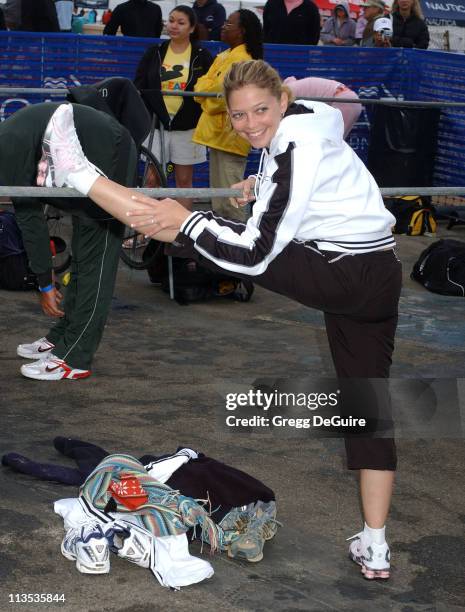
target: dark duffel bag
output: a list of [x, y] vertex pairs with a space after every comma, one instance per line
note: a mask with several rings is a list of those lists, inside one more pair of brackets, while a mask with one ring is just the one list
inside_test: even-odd
[[449, 239], [444, 239], [436, 242], [423, 251], [414, 266], [411, 274], [411, 278], [419, 282], [429, 291], [445, 295], [458, 296], [465, 297], [465, 243], [460, 241]]

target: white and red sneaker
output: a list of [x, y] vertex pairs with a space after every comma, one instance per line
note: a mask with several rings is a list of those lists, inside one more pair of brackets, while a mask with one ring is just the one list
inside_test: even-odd
[[370, 580], [377, 579], [389, 579], [390, 575], [390, 550], [387, 543], [379, 544], [372, 541], [368, 541], [363, 531], [347, 539], [352, 541], [349, 547], [349, 556], [351, 560], [361, 566], [361, 572], [365, 578]]
[[17, 350], [17, 355], [24, 358], [31, 359], [42, 359], [48, 356], [51, 352], [55, 345], [48, 341], [46, 337], [43, 337], [38, 340], [32, 343], [28, 344], [22, 344], [18, 345]]
[[46, 358], [21, 366], [21, 374], [26, 377], [38, 380], [60, 380], [64, 379], [75, 380], [85, 378], [91, 375], [91, 371], [73, 368], [66, 364], [66, 362], [50, 353]]
[[56, 110], [51, 117], [44, 133], [42, 144], [42, 157], [38, 165], [37, 183], [39, 186], [56, 187], [71, 186], [86, 195], [95, 181], [101, 174], [92, 163], [87, 160], [83, 151], [75, 128], [72, 104], [62, 104]]

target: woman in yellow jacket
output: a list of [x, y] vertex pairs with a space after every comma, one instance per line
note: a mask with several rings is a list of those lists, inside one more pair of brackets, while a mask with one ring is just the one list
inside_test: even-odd
[[[243, 180], [250, 145], [233, 130], [229, 120], [224, 99], [199, 97], [194, 99], [202, 106], [202, 113], [193, 137], [194, 142], [209, 146], [210, 187], [226, 188]], [[200, 92], [221, 93], [223, 89], [223, 78], [233, 63], [250, 59], [261, 59], [263, 55], [263, 35], [261, 23], [255, 13], [246, 9], [240, 9], [229, 16], [221, 31], [221, 40], [229, 45], [229, 49], [219, 54], [215, 59], [207, 74], [199, 78], [193, 90]], [[223, 217], [245, 220], [246, 212], [243, 208], [234, 208], [230, 203], [228, 198], [212, 198], [212, 209]]]

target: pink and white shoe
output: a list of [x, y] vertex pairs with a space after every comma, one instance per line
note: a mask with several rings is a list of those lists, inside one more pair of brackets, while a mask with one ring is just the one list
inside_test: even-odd
[[371, 541], [367, 541], [363, 531], [347, 539], [352, 541], [349, 547], [349, 558], [356, 563], [361, 566], [361, 572], [365, 578], [369, 580], [378, 579], [389, 579], [390, 575], [390, 550], [387, 543], [379, 544]]
[[62, 104], [56, 110], [51, 117], [45, 131], [42, 143], [42, 157], [38, 165], [37, 183], [39, 186], [56, 187], [71, 186], [86, 195], [95, 181], [100, 175], [96, 167], [88, 161], [84, 154], [75, 128], [72, 104]]
[[18, 345], [17, 350], [17, 355], [24, 358], [37, 360], [47, 357], [55, 346], [54, 344], [48, 341], [46, 337], [44, 337], [32, 343], [28, 344], [22, 344]]
[[66, 364], [66, 362], [50, 353], [45, 359], [41, 359], [32, 363], [23, 365], [20, 370], [23, 376], [37, 380], [44, 380], [48, 381], [65, 379], [76, 380], [86, 378], [91, 375], [91, 371], [73, 368]]

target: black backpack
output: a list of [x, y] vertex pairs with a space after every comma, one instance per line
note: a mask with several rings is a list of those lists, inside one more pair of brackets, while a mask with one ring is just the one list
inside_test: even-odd
[[[251, 299], [254, 289], [253, 283], [247, 280], [243, 280], [230, 276], [226, 273], [214, 272], [190, 259], [172, 257], [173, 271], [173, 281], [174, 299], [181, 305], [218, 298], [228, 298], [237, 301], [246, 302]], [[168, 266], [168, 259], [164, 252], [164, 245], [156, 241], [152, 240], [144, 253], [143, 257], [151, 258], [151, 263], [146, 270], [152, 283], [160, 285], [165, 292], [170, 293]]]
[[[252, 282], [229, 276], [225, 273], [214, 272], [204, 267], [193, 260], [173, 257], [173, 277], [174, 299], [181, 305], [218, 298], [227, 298], [243, 302], [250, 301], [254, 288]], [[160, 284], [164, 292], [170, 293], [169, 277], [165, 276]]]
[[0, 213], [0, 288], [11, 290], [28, 290], [37, 288], [37, 282], [36, 277], [29, 268], [28, 261], [23, 244], [21, 234], [13, 212], [1, 210]]
[[422, 252], [411, 273], [411, 278], [417, 281], [430, 291], [440, 294], [465, 297], [465, 242], [449, 239], [444, 239], [434, 243]]

